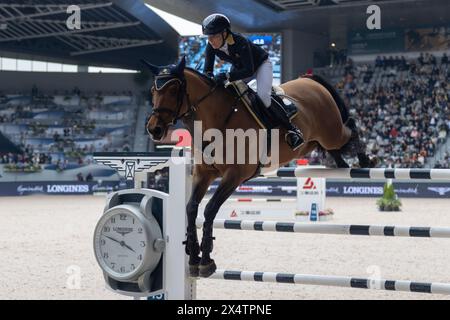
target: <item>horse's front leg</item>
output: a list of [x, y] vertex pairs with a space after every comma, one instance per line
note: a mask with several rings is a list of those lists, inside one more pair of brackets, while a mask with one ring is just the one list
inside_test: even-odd
[[187, 205], [186, 209], [188, 225], [187, 226], [187, 238], [185, 243], [186, 245], [185, 250], [187, 255], [189, 255], [189, 271], [191, 277], [199, 277], [200, 252], [200, 247], [197, 234], [196, 221], [198, 214], [198, 209], [199, 205], [207, 191], [209, 186], [217, 176], [216, 171], [208, 171], [204, 170], [200, 167], [195, 167], [194, 169], [192, 187], [192, 193]]
[[217, 267], [213, 259], [211, 259], [210, 254], [213, 249], [213, 222], [221, 206], [231, 195], [235, 190], [243, 181], [242, 175], [239, 174], [239, 171], [235, 169], [230, 169], [224, 174], [220, 184], [213, 196], [207, 204], [205, 208], [204, 215], [205, 219], [203, 227], [203, 234], [201, 246], [202, 255], [200, 265], [199, 273], [201, 277], [209, 277], [214, 273]]

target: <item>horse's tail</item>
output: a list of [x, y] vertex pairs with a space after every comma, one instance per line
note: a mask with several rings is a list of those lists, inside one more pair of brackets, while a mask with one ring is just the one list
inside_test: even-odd
[[348, 108], [343, 100], [335, 88], [328, 82], [323, 78], [317, 75], [306, 75], [302, 77], [304, 77], [309, 78], [317, 82], [327, 89], [332, 96], [336, 103], [340, 112], [343, 123], [347, 123], [349, 119], [349, 113]]
[[336, 103], [340, 112], [342, 120], [346, 127], [348, 127], [352, 132], [351, 139], [339, 150], [343, 153], [353, 155], [365, 153], [366, 147], [365, 143], [360, 140], [359, 133], [355, 120], [349, 116], [348, 108], [343, 100], [335, 88], [331, 84], [321, 77], [317, 75], [306, 75], [303, 76], [311, 79], [317, 82], [323, 86], [329, 91]]

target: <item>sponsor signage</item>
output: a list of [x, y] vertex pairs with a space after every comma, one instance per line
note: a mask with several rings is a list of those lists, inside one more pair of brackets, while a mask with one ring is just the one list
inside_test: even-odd
[[[133, 187], [126, 182], [112, 181], [93, 182], [59, 181], [46, 182], [0, 182], [0, 196], [18, 196], [36, 194], [62, 195], [67, 194], [79, 195], [92, 194], [98, 192], [109, 192]], [[247, 196], [255, 195], [260, 196], [283, 197], [295, 197], [297, 190], [297, 184], [295, 179], [256, 179], [238, 188], [232, 196]], [[357, 182], [353, 181], [347, 182], [327, 180], [326, 185], [326, 196], [333, 197], [380, 197], [383, 192], [384, 182]], [[450, 188], [449, 183], [407, 182], [394, 182], [394, 187], [396, 192], [400, 198], [450, 198]], [[217, 182], [209, 188], [208, 194], [212, 194], [217, 188]], [[312, 188], [301, 191], [314, 193], [317, 189]], [[305, 183], [307, 188], [313, 185], [310, 183]]]
[[103, 181], [102, 183], [94, 182], [85, 182], [67, 181], [63, 182], [57, 181], [51, 181], [49, 182], [5, 182], [0, 183], [0, 196], [18, 196], [42, 194], [49, 195], [81, 195], [92, 194], [95, 192], [108, 192], [115, 191], [120, 189], [127, 188], [127, 184], [116, 181]]
[[[256, 179], [244, 185], [236, 190], [233, 196], [246, 196], [253, 195], [278, 197], [283, 196], [296, 197], [297, 185], [295, 179], [286, 179], [282, 180], [272, 179]], [[372, 197], [379, 198], [383, 193], [384, 182], [340, 181], [335, 181], [328, 179], [326, 182], [326, 196], [333, 197]], [[450, 188], [449, 183], [441, 182], [394, 182], [394, 187], [396, 192], [400, 198], [450, 198]], [[216, 190], [218, 184], [214, 184], [210, 188], [208, 192], [210, 194]], [[314, 188], [309, 189], [302, 189], [301, 192], [314, 192]], [[244, 186], [251, 186], [251, 188], [247, 188]]]

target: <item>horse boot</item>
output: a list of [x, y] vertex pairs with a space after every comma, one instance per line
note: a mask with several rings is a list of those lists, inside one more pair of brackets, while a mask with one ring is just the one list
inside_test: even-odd
[[204, 233], [202, 240], [201, 246], [200, 246], [202, 253], [202, 255], [199, 268], [199, 273], [200, 277], [204, 277], [206, 278], [210, 276], [215, 273], [217, 267], [213, 259], [210, 258], [210, 253], [212, 252], [213, 248], [213, 241], [216, 238], [212, 237], [212, 234], [206, 234]]
[[192, 232], [188, 232], [187, 235], [187, 239], [183, 243], [185, 246], [185, 251], [186, 253], [189, 257], [189, 273], [190, 277], [199, 277], [200, 252], [200, 246], [197, 237], [196, 231]]
[[288, 130], [288, 132], [285, 137], [285, 139], [288, 144], [294, 151], [298, 149], [304, 142], [303, 136], [300, 130], [291, 122], [283, 108], [279, 105], [276, 101], [272, 100], [272, 103], [269, 109], [275, 120], [278, 123], [283, 127]]

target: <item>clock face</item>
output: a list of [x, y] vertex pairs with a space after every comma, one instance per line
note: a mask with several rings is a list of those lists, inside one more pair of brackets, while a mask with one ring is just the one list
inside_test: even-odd
[[104, 265], [112, 271], [121, 275], [125, 275], [134, 272], [143, 263], [144, 255], [147, 245], [147, 240], [144, 228], [141, 222], [133, 215], [124, 213], [120, 213], [111, 216], [103, 225], [99, 235], [97, 247], [99, 251], [97, 254], [103, 261]]

